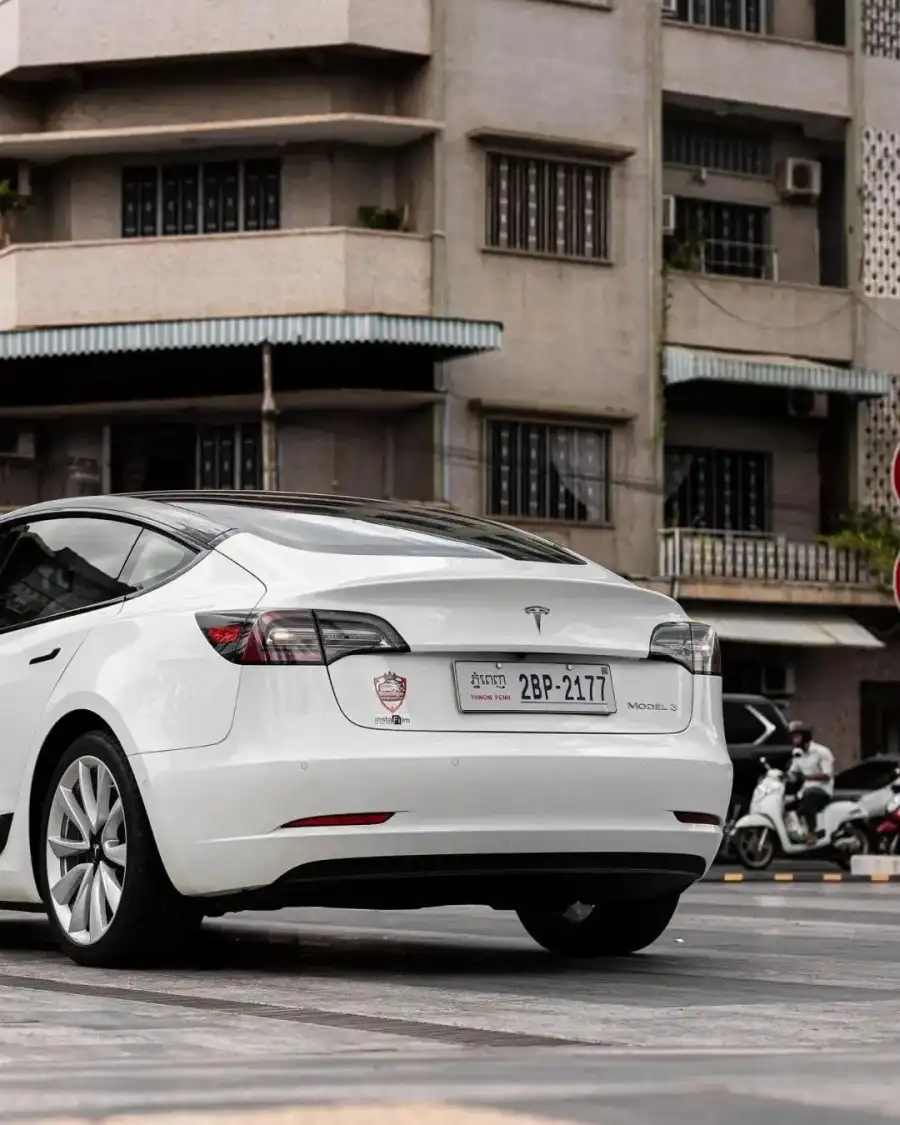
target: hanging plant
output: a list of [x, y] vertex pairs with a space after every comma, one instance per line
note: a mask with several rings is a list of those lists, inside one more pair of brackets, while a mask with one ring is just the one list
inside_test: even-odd
[[858, 508], [844, 517], [842, 530], [833, 535], [823, 537], [823, 541], [834, 547], [858, 551], [864, 557], [869, 571], [883, 582], [889, 582], [892, 574], [895, 561], [900, 551], [900, 527], [893, 516], [871, 508]]

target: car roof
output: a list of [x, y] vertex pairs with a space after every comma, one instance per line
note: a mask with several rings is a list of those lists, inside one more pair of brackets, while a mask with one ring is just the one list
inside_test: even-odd
[[7, 524], [44, 517], [109, 515], [133, 519], [176, 535], [203, 547], [211, 546], [229, 532], [230, 528], [201, 514], [135, 494], [114, 494], [56, 499], [18, 508], [0, 518], [0, 529]]
[[889, 764], [896, 765], [900, 764], [900, 754], [891, 753], [870, 756], [851, 763], [840, 771], [836, 776], [839, 776], [850, 771], [866, 765]]
[[722, 695], [723, 702], [744, 703], [754, 705], [769, 705], [776, 706], [771, 699], [759, 694], [741, 693], [735, 693], [727, 692]]

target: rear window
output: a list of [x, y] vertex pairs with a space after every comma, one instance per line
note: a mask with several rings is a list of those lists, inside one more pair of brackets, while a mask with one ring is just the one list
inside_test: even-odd
[[452, 513], [389, 504], [310, 500], [285, 508], [244, 503], [226, 504], [202, 501], [179, 502], [181, 506], [235, 530], [249, 532], [278, 544], [313, 552], [368, 555], [499, 558], [530, 562], [584, 565], [583, 560], [563, 548], [510, 527]]
[[775, 705], [767, 701], [738, 701], [725, 699], [723, 703], [723, 713], [726, 741], [730, 745], [787, 745], [790, 741], [789, 728], [783, 715]]

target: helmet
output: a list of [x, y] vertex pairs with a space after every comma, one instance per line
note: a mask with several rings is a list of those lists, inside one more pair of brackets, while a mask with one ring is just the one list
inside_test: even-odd
[[792, 736], [799, 735], [805, 741], [812, 738], [812, 729], [809, 723], [803, 720], [792, 720], [789, 725], [789, 729]]

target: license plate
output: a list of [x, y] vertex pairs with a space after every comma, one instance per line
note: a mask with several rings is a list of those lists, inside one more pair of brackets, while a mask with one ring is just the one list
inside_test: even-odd
[[461, 712], [481, 712], [485, 711], [612, 714], [617, 711], [610, 668], [605, 664], [455, 662], [454, 667], [458, 704]]

